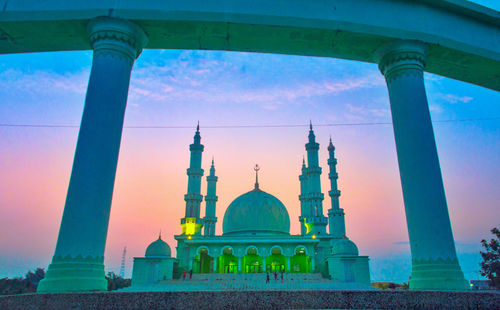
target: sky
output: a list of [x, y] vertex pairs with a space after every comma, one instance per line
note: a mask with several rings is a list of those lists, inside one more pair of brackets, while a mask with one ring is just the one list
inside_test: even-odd
[[[326, 146], [330, 135], [336, 147], [341, 195], [340, 202], [346, 213], [347, 236], [358, 245], [361, 255], [369, 255], [372, 281], [407, 281], [410, 271], [410, 257], [404, 209], [386, 84], [376, 65], [328, 58], [229, 52], [169, 50], [145, 50], [134, 65], [131, 81], [113, 197], [105, 257], [106, 270], [119, 272], [123, 247], [127, 246], [126, 277], [131, 275], [132, 257], [143, 256], [147, 245], [157, 238], [159, 231], [175, 253], [174, 234], [180, 234], [180, 219], [184, 214], [189, 148], [198, 120], [205, 149], [202, 166], [207, 174], [213, 156], [219, 181], [217, 185], [217, 233], [221, 233], [221, 224], [225, 210], [232, 200], [253, 188], [255, 163], [261, 167], [259, 182], [262, 189], [278, 197], [287, 207], [291, 221], [291, 233], [299, 234], [299, 175], [308, 135], [308, 122], [312, 120], [320, 147], [320, 164], [323, 168], [322, 190], [325, 194], [324, 213], [330, 208]], [[92, 58], [91, 51], [0, 55], [0, 277], [19, 276], [34, 268], [48, 266], [53, 254], [67, 190]], [[480, 239], [490, 238], [489, 230], [500, 223], [499, 201], [500, 193], [500, 93], [473, 85], [426, 73], [425, 81], [453, 230], [460, 262], [467, 278], [478, 279]], [[236, 126], [301, 125], [280, 127], [212, 128], [216, 126]], [[33, 127], [4, 125], [69, 125], [65, 127]], [[206, 192], [205, 177], [202, 184], [202, 195]], [[139, 127], [176, 127], [174, 128], [132, 128]]]

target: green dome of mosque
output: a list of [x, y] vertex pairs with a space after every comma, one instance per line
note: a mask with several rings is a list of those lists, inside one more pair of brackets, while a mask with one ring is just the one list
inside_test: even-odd
[[258, 189], [258, 184], [255, 189], [236, 198], [229, 206], [226, 210], [223, 221], [223, 235], [230, 235], [279, 234], [289, 234], [290, 230], [290, 221], [288, 212], [282, 202], [274, 196]]
[[168, 244], [162, 240], [161, 241], [161, 237], [159, 237], [156, 241], [152, 242], [147, 248], [145, 254], [146, 257], [152, 257], [165, 256], [170, 257], [171, 255], [171, 250]]
[[346, 237], [337, 240], [333, 239], [332, 239], [331, 243], [332, 249], [332, 254], [337, 255], [347, 255], [358, 256], [359, 254], [358, 249], [354, 242], [353, 242]]

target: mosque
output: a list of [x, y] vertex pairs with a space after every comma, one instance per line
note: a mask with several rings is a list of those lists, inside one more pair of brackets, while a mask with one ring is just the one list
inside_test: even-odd
[[190, 166], [187, 170], [188, 180], [188, 189], [185, 197], [185, 217], [180, 220], [181, 234], [174, 236], [177, 242], [177, 258], [171, 257], [171, 248], [160, 237], [148, 246], [144, 257], [134, 257], [132, 286], [148, 285], [172, 279], [175, 265], [177, 269], [191, 271], [195, 274], [240, 274], [278, 272], [306, 274], [315, 273], [339, 283], [356, 283], [370, 286], [368, 257], [359, 255], [357, 245], [347, 238], [345, 228], [344, 211], [339, 205], [340, 192], [337, 185], [338, 176], [336, 168], [335, 148], [330, 138], [328, 149], [329, 157], [328, 161], [329, 169], [331, 207], [328, 211], [328, 217], [324, 217], [323, 206], [324, 195], [321, 191], [320, 177], [322, 172], [318, 159], [319, 147], [311, 123], [306, 147], [307, 155], [307, 165], [304, 158], [299, 178], [300, 184], [300, 235], [290, 235], [290, 219], [287, 209], [279, 199], [260, 188], [258, 178], [259, 166], [255, 166], [256, 179], [254, 188], [234, 199], [226, 209], [222, 223], [222, 235], [216, 235], [216, 205], [218, 198], [216, 194], [217, 178], [213, 158], [207, 178], [207, 192], [205, 198], [205, 217], [201, 217], [202, 196], [201, 185], [203, 173], [202, 160], [203, 147], [198, 124], [193, 143], [190, 147]]

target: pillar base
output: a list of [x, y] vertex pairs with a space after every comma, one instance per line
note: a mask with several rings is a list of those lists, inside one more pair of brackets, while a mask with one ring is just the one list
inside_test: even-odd
[[428, 260], [414, 260], [412, 263], [412, 275], [408, 285], [411, 290], [442, 290], [465, 291], [470, 289], [470, 284], [464, 277], [463, 273], [456, 259], [454, 260], [449, 259], [445, 260], [441, 259], [435, 260], [432, 259]]
[[84, 258], [78, 256], [74, 258], [67, 256], [64, 258], [60, 257], [54, 257], [52, 262], [48, 268], [44, 279], [38, 284], [37, 293], [51, 293], [74, 292], [82, 292], [107, 291], [107, 281], [105, 277], [103, 258], [94, 258], [90, 257]]

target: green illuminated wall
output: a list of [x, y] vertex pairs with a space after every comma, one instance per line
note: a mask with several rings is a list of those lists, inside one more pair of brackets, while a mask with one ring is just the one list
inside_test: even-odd
[[295, 273], [302, 273], [311, 272], [310, 268], [311, 266], [309, 257], [305, 254], [299, 254], [292, 256], [290, 260], [291, 268], [290, 272]]

